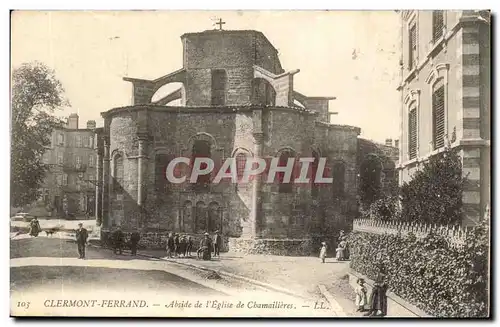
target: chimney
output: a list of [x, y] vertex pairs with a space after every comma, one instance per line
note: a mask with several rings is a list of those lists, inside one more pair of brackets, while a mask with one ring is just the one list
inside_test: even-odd
[[385, 141], [385, 145], [388, 146], [392, 146], [392, 139], [386, 139]]
[[90, 120], [88, 121], [87, 122], [87, 129], [94, 129], [96, 128], [96, 124], [95, 120]]
[[71, 113], [73, 114], [70, 114], [67, 122], [67, 127], [70, 129], [78, 129], [78, 124], [79, 118], [78, 114], [75, 113]]
[[394, 146], [397, 148], [399, 148], [399, 139], [395, 139], [397, 140], [394, 140]]

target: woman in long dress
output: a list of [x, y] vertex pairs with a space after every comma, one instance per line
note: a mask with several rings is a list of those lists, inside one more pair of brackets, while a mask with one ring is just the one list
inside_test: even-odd
[[377, 276], [375, 282], [374, 286], [371, 293], [369, 301], [369, 311], [364, 316], [386, 316], [387, 312], [387, 297], [386, 293], [388, 288], [383, 271], [380, 271]]
[[201, 252], [203, 261], [204, 260], [211, 260], [212, 242], [210, 238], [208, 233], [205, 233], [203, 238], [200, 243], [200, 248], [197, 252]]
[[29, 235], [32, 236], [37, 237], [40, 232], [41, 232], [41, 228], [39, 222], [36, 217], [30, 222], [30, 228]]

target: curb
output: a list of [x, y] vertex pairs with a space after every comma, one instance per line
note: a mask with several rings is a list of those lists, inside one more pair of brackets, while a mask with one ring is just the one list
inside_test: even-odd
[[319, 284], [321, 285], [318, 285], [319, 290], [329, 303], [332, 311], [338, 316], [341, 317], [346, 317], [348, 316], [340, 305], [334, 298], [332, 294], [326, 289], [325, 285]]
[[[305, 296], [284, 288], [274, 285], [262, 282], [246, 277], [226, 272], [221, 270], [217, 270], [200, 266], [195, 264], [184, 262], [180, 262], [176, 260], [145, 254], [139, 254], [138, 252], [137, 256], [139, 256], [156, 259], [169, 262], [175, 263], [179, 265], [186, 266], [198, 270], [208, 272], [214, 272], [222, 276], [234, 279], [254, 285], [264, 289], [285, 294], [291, 296], [299, 298], [306, 300], [313, 300], [310, 298]], [[99, 245], [91, 244], [91, 246], [102, 248], [104, 248]], [[131, 252], [126, 250], [125, 252]]]

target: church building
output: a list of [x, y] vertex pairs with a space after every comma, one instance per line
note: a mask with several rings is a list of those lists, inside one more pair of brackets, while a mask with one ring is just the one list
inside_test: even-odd
[[[262, 32], [251, 30], [219, 30], [182, 34], [183, 54], [183, 67], [156, 79], [123, 78], [133, 86], [132, 102], [130, 106], [114, 108], [102, 113], [104, 127], [98, 131], [97, 175], [100, 181], [97, 188], [96, 214], [104, 239], [115, 225], [127, 233], [137, 228], [142, 234], [143, 246], [163, 247], [167, 233], [172, 232], [191, 235], [197, 239], [207, 232], [211, 234], [218, 230], [224, 238], [226, 250], [292, 255], [309, 254], [319, 241], [327, 237], [333, 239], [340, 229], [346, 227], [357, 210], [358, 138], [360, 127], [330, 124], [329, 102], [333, 97], [306, 96], [294, 90], [294, 77], [300, 70], [285, 70], [280, 63], [277, 50]], [[284, 161], [289, 158], [315, 157], [312, 167], [316, 167], [319, 158], [326, 158], [326, 168], [334, 182], [326, 185], [283, 183], [266, 183], [257, 178], [248, 184], [211, 183], [214, 174], [200, 177], [196, 183], [172, 184], [165, 177], [165, 167], [175, 157], [210, 157], [219, 168], [226, 158], [235, 158], [239, 173], [248, 158], [277, 157]], [[181, 83], [182, 87], [158, 100], [152, 101], [159, 89], [170, 83]], [[181, 105], [170, 105], [176, 99]]]

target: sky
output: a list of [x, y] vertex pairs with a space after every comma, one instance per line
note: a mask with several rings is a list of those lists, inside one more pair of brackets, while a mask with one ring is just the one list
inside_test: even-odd
[[39, 61], [55, 70], [56, 76], [62, 83], [71, 106], [56, 113], [60, 116], [67, 116], [74, 111], [80, 115], [80, 127], [84, 128], [87, 120], [94, 119], [99, 127], [103, 125], [100, 113], [112, 108], [131, 104], [131, 84], [122, 80], [124, 76], [149, 79], [155, 79], [182, 67], [182, 44], [179, 36], [185, 33], [215, 29], [214, 21], [220, 17], [226, 22], [224, 29], [251, 29], [261, 31], [279, 51], [281, 64], [286, 71], [300, 69], [300, 73], [294, 76], [294, 89], [307, 96], [333, 96], [337, 99], [330, 102], [330, 110], [339, 114], [332, 117], [332, 123], [360, 126], [362, 137], [382, 142], [387, 138], [398, 138], [400, 95], [396, 90], [399, 80], [399, 15], [393, 11], [137, 11], [40, 11], [17, 11], [12, 14], [11, 29], [11, 64], [13, 69], [24, 62]]

